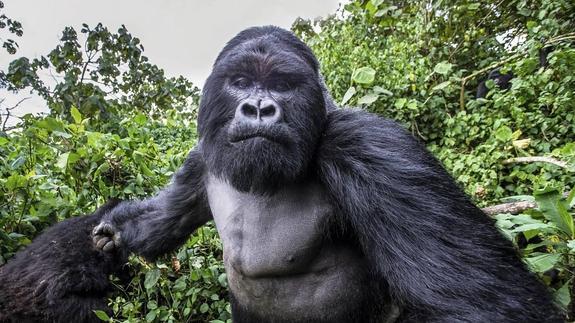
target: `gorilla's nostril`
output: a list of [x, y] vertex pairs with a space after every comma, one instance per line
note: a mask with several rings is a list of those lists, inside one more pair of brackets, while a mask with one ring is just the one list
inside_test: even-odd
[[276, 113], [276, 108], [273, 106], [269, 106], [262, 108], [260, 111], [260, 115], [262, 118], [267, 117], [274, 116]]
[[257, 118], [257, 110], [258, 110], [255, 106], [248, 104], [243, 104], [241, 108], [241, 113], [245, 116], [251, 118]]

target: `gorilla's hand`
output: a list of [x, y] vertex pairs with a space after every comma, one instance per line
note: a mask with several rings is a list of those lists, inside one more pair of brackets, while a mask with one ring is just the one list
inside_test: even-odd
[[121, 231], [116, 228], [115, 226], [108, 222], [102, 222], [93, 228], [92, 234], [93, 242], [96, 249], [102, 250], [106, 252], [110, 252], [116, 249], [120, 246], [121, 237]]

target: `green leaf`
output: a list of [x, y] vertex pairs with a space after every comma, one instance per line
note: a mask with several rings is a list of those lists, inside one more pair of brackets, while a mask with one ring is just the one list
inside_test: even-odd
[[80, 124], [82, 120], [82, 117], [80, 112], [76, 107], [72, 106], [70, 112], [73, 119], [76, 124]]
[[379, 97], [379, 95], [375, 93], [369, 93], [367, 94], [359, 99], [358, 99], [357, 103], [361, 105], [366, 104], [364, 105], [369, 105], [376, 101]]
[[568, 204], [569, 208], [573, 208], [575, 205], [575, 188], [571, 190], [567, 198], [566, 199], [566, 203]]
[[526, 261], [533, 271], [540, 273], [542, 273], [548, 270], [553, 268], [561, 258], [561, 254], [540, 254], [533, 257], [525, 258]]
[[344, 95], [340, 104], [342, 106], [344, 106], [353, 96], [356, 92], [355, 86], [354, 88], [353, 86], [349, 88]]
[[207, 303], [203, 303], [200, 307], [200, 312], [202, 313], [206, 313], [209, 309], [209, 305]]
[[546, 188], [535, 192], [534, 196], [539, 207], [545, 218], [557, 226], [557, 227], [571, 238], [575, 236], [575, 227], [573, 218], [567, 210], [566, 203], [561, 201], [562, 195], [557, 189]]
[[432, 91], [437, 91], [442, 90], [447, 87], [447, 86], [451, 84], [451, 82], [450, 81], [447, 81], [443, 82], [439, 84], [432, 88]]
[[396, 109], [401, 109], [406, 105], [407, 101], [407, 99], [405, 98], [401, 98], [396, 100], [394, 105]]
[[498, 140], [506, 142], [512, 139], [512, 135], [513, 133], [512, 129], [505, 125], [498, 128], [495, 133], [495, 136]]
[[5, 137], [0, 137], [0, 146], [2, 146], [9, 142], [9, 139]]
[[434, 68], [434, 72], [443, 75], [445, 75], [451, 72], [453, 66], [454, 65], [444, 61], [437, 64]]
[[99, 319], [106, 322], [110, 321], [110, 319], [106, 312], [105, 312], [101, 310], [94, 310], [94, 312]]
[[518, 226], [511, 230], [511, 232], [515, 232], [515, 233], [528, 231], [531, 230], [538, 230], [552, 228], [553, 226], [549, 224], [545, 223], [534, 223], [530, 224], [526, 224]]
[[161, 275], [161, 273], [159, 269], [153, 269], [149, 271], [148, 271], [145, 276], [145, 280], [144, 285], [146, 289], [150, 289], [154, 287], [157, 283]]
[[158, 314], [156, 310], [154, 310], [149, 312], [148, 312], [145, 318], [147, 322], [153, 322], [155, 319], [157, 315]]
[[146, 124], [148, 120], [146, 116], [144, 114], [140, 113], [134, 117], [133, 121], [136, 123], [141, 126]]
[[68, 152], [66, 153], [64, 153], [59, 156], [57, 161], [56, 164], [57, 167], [64, 171], [66, 168], [68, 164], [68, 160], [70, 153]]
[[362, 67], [360, 68], [355, 70], [352, 75], [352, 80], [357, 83], [362, 84], [370, 84], [374, 82], [376, 72], [373, 68], [369, 67]]
[[391, 91], [387, 90], [384, 88], [380, 86], [374, 86], [372, 90], [376, 93], [381, 94], [383, 94], [387, 96], [393, 96], [393, 93]]
[[571, 301], [570, 289], [569, 287], [572, 280], [573, 279], [570, 279], [562, 285], [562, 287], [555, 291], [554, 295], [553, 295], [556, 302], [558, 304], [565, 310]]

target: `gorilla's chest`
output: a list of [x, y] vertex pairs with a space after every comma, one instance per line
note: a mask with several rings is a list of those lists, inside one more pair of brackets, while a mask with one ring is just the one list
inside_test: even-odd
[[250, 277], [274, 276], [298, 273], [309, 269], [310, 262], [316, 257], [321, 248], [323, 228], [333, 209], [326, 199], [324, 190], [316, 183], [286, 188], [271, 196], [262, 196], [238, 191], [228, 184], [214, 177], [210, 177], [207, 188], [209, 201], [216, 225], [224, 246], [225, 261], [243, 275]]
[[224, 247], [224, 261], [230, 287], [236, 301], [250, 311], [269, 317], [293, 318], [299, 320], [335, 322], [335, 318], [345, 315], [362, 302], [367, 284], [364, 259], [355, 249], [341, 242], [329, 241], [325, 238], [334, 209], [327, 199], [325, 191], [318, 183], [311, 183], [286, 188], [271, 196], [261, 196], [237, 191], [226, 183], [211, 176], [207, 182], [207, 190], [210, 207]]

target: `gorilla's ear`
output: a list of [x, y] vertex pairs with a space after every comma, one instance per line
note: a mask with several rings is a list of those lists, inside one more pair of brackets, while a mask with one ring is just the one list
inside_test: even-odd
[[324, 102], [325, 107], [328, 112], [338, 108], [329, 91], [325, 82], [324, 78], [322, 74], [318, 72], [318, 81], [320, 85]]

